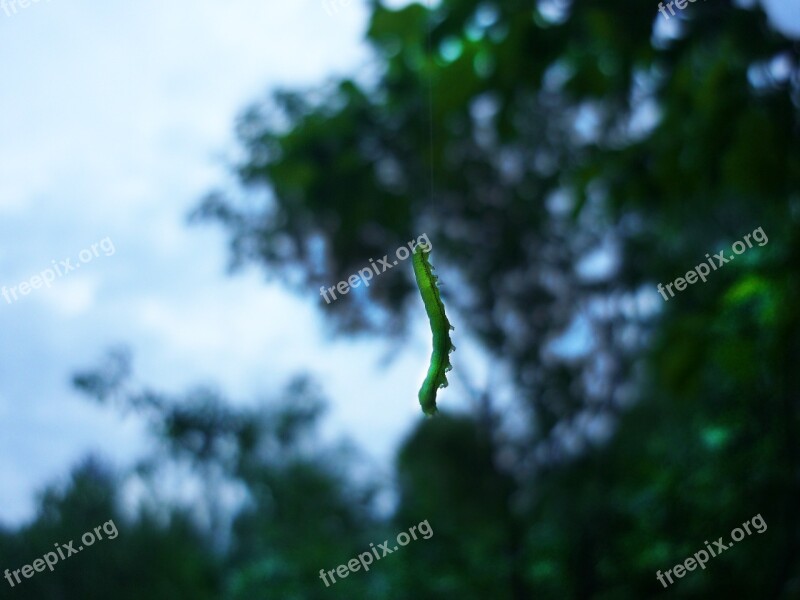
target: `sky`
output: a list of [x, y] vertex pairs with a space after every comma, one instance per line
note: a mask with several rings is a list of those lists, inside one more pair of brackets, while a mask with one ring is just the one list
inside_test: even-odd
[[[416, 396], [431, 351], [422, 307], [410, 343], [399, 349], [382, 342], [326, 340], [320, 296], [301, 298], [266, 280], [255, 267], [229, 276], [226, 237], [218, 226], [187, 226], [185, 217], [207, 191], [231, 182], [226, 166], [236, 150], [232, 128], [239, 112], [277, 86], [308, 87], [337, 74], [357, 72], [370, 58], [362, 39], [367, 13], [360, 2], [328, 12], [322, 0], [195, 2], [189, 4], [151, 1], [100, 3], [84, 0], [42, 0], [6, 14], [0, 5], [0, 282], [11, 300], [0, 299], [0, 523], [13, 524], [33, 517], [35, 492], [61, 479], [89, 451], [124, 467], [152, 443], [138, 418], [96, 405], [70, 387], [71, 374], [99, 364], [109, 347], [125, 344], [133, 351], [135, 380], [153, 389], [177, 394], [198, 384], [213, 384], [235, 402], [252, 403], [278, 393], [291, 376], [314, 364], [312, 372], [331, 401], [325, 429], [331, 439], [347, 436], [380, 465], [421, 415]], [[59, 269], [49, 287], [33, 277]]]
[[[420, 304], [408, 344], [397, 348], [385, 342], [326, 339], [321, 298], [293, 296], [253, 267], [229, 276], [226, 237], [217, 226], [186, 226], [186, 216], [206, 192], [231, 182], [226, 165], [236, 151], [232, 128], [239, 112], [277, 86], [309, 88], [335, 75], [357, 73], [369, 63], [369, 51], [362, 41], [367, 12], [360, 0], [336, 7], [337, 0], [155, 2], [151, 0], [100, 3], [87, 0], [39, 0], [22, 8], [17, 0], [16, 10], [0, 2], [0, 284], [29, 292], [0, 302], [0, 525], [18, 523], [33, 517], [35, 495], [45, 484], [63, 480], [69, 469], [90, 452], [108, 457], [117, 467], [127, 465], [152, 443], [138, 418], [95, 405], [70, 387], [71, 374], [98, 364], [109, 347], [125, 344], [133, 351], [136, 380], [156, 390], [177, 394], [199, 384], [212, 384], [240, 404], [277, 394], [286, 381], [309, 366], [332, 403], [326, 421], [327, 437], [348, 436], [379, 465], [388, 461], [400, 440], [421, 417], [416, 395], [430, 355], [430, 333]], [[799, 13], [796, 0], [770, 0], [771, 12], [784, 20]], [[470, 344], [461, 343], [455, 360], [481, 364]], [[440, 404], [460, 408], [456, 386], [442, 392]], [[41, 273], [57, 268], [63, 272], [42, 288]], [[487, 374], [478, 370], [472, 379], [480, 386]]]

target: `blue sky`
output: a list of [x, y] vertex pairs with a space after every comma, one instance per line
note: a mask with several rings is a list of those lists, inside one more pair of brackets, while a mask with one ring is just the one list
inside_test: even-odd
[[[134, 351], [136, 379], [155, 388], [175, 393], [199, 383], [213, 383], [238, 402], [251, 402], [277, 392], [286, 380], [309, 364], [333, 402], [325, 430], [331, 438], [346, 434], [379, 463], [388, 458], [400, 437], [420, 416], [416, 395], [431, 350], [422, 308], [412, 341], [400, 351], [386, 343], [326, 340], [319, 295], [303, 299], [267, 283], [254, 267], [232, 277], [226, 274], [227, 248], [223, 231], [211, 226], [186, 227], [186, 213], [213, 187], [230, 182], [225, 165], [235, 151], [233, 124], [239, 110], [277, 85], [311, 86], [332, 75], [356, 72], [370, 57], [361, 40], [367, 14], [359, 2], [328, 15], [321, 0], [258, 1], [170, 3], [149, 1], [101, 4], [84, 0], [42, 0], [8, 16], [0, 10], [0, 286], [16, 286], [66, 258], [77, 264], [79, 252], [109, 237], [115, 253], [98, 257], [10, 304], [0, 296], [0, 522], [13, 523], [32, 516], [33, 495], [44, 483], [59, 480], [79, 458], [94, 450], [123, 466], [149, 443], [138, 420], [92, 404], [70, 388], [69, 377], [77, 370], [97, 364], [108, 346], [125, 343]], [[375, 390], [374, 399], [352, 394], [353, 390]], [[298, 332], [291, 322], [305, 323]]]
[[[328, 437], [349, 436], [380, 465], [389, 458], [402, 435], [421, 418], [416, 396], [431, 351], [427, 324], [420, 303], [410, 343], [399, 349], [382, 342], [326, 340], [319, 295], [302, 299], [264, 281], [261, 272], [250, 268], [230, 278], [225, 271], [228, 258], [224, 233], [215, 227], [186, 227], [185, 216], [206, 191], [230, 181], [225, 165], [235, 151], [232, 123], [241, 109], [276, 86], [313, 86], [336, 74], [357, 73], [370, 59], [361, 40], [367, 12], [357, 0], [330, 16], [321, 0], [156, 2], [152, 0], [101, 3], [84, 0], [42, 0], [10, 14], [0, 12], [0, 286], [16, 286], [66, 258], [76, 264], [80, 252], [105, 239], [113, 241], [113, 255], [100, 254], [77, 269], [10, 304], [0, 298], [0, 523], [17, 523], [32, 516], [34, 491], [60, 478], [88, 451], [100, 452], [121, 466], [145, 450], [148, 440], [138, 419], [93, 405], [69, 387], [70, 374], [98, 363], [107, 347], [124, 343], [134, 351], [136, 379], [159, 391], [178, 392], [199, 383], [213, 383], [236, 401], [250, 402], [278, 391], [284, 382], [309, 364], [333, 403], [325, 428]], [[799, 14], [797, 1], [774, 0], [774, 13]], [[443, 391], [442, 404], [461, 408], [457, 385]], [[457, 361], [482, 364], [462, 341]], [[487, 375], [480, 370], [471, 377], [481, 385]], [[305, 323], [298, 332], [291, 322]]]

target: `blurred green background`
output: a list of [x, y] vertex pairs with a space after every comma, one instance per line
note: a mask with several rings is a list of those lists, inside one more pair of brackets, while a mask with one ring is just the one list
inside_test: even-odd
[[[16, 568], [113, 517], [121, 536], [11, 590], [2, 583], [0, 596], [16, 598], [434, 599], [627, 598], [800, 598], [800, 178], [800, 45], [772, 27], [760, 5], [711, 0], [690, 4], [667, 22], [654, 2], [612, 0], [565, 2], [442, 0], [433, 11], [418, 3], [394, 9], [373, 2], [367, 34], [377, 69], [306, 90], [284, 89], [244, 111], [236, 127], [242, 157], [234, 172], [239, 187], [215, 190], [197, 203], [191, 221], [216, 224], [226, 232], [234, 265], [256, 264], [301, 295], [313, 295], [426, 232], [455, 333], [478, 342], [492, 374], [490, 386], [472, 384], [470, 361], [455, 352], [453, 373], [473, 409], [420, 420], [397, 453], [390, 472], [376, 476], [353, 447], [325, 445], [317, 433], [325, 412], [325, 390], [303, 375], [256, 408], [236, 408], [219, 392], [197, 387], [177, 396], [133, 383], [132, 357], [120, 349], [75, 375], [74, 386], [113, 410], [138, 412], [149, 423], [154, 450], [135, 467], [139, 480], [155, 487], [164, 464], [189, 471], [203, 483], [196, 511], [157, 500], [126, 512], [119, 490], [123, 474], [90, 457], [73, 470], [69, 484], [43, 491], [36, 520], [18, 529], [0, 531], [0, 566]], [[378, 278], [368, 291], [319, 308], [335, 336], [379, 336], [400, 347], [421, 304], [409, 269]], [[664, 590], [655, 577], [759, 513], [768, 526]], [[434, 533], [329, 587], [318, 576], [425, 519]], [[769, 239], [665, 302], [656, 290], [760, 227]], [[369, 402], [381, 391], [362, 389], [353, 364], [353, 394]], [[231, 510], [230, 489], [246, 499]]]

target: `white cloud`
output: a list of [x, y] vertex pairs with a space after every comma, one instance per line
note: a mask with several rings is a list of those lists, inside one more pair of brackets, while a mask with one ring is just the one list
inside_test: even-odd
[[226, 244], [220, 231], [185, 227], [185, 214], [201, 195], [226, 175], [218, 157], [232, 151], [234, 117], [244, 106], [275, 86], [315, 85], [333, 72], [354, 72], [369, 56], [361, 42], [365, 11], [358, 3], [332, 20], [316, 0], [284, 2], [199, 0], [188, 5], [150, 0], [118, 4], [73, 0], [37, 4], [9, 18], [0, 12], [0, 192], [0, 283], [13, 285], [108, 235], [118, 249], [114, 257], [100, 257], [11, 306], [0, 306], [0, 329], [14, 342], [2, 351], [4, 363], [12, 367], [0, 382], [0, 466], [0, 520], [29, 514], [31, 493], [54, 474], [62, 473], [92, 446], [121, 457], [138, 451], [136, 431], [117, 438], [124, 425], [104, 411], [72, 396], [67, 387], [71, 372], [92, 366], [108, 345], [127, 342], [134, 348], [140, 379], [157, 388], [214, 380], [233, 395], [271, 392], [276, 380], [307, 364], [308, 355], [317, 352], [317, 361], [337, 360], [321, 341], [317, 311], [254, 274], [232, 278], [225, 276]]

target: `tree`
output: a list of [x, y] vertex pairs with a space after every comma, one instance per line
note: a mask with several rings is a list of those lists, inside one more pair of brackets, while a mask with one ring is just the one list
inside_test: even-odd
[[[237, 128], [245, 158], [235, 169], [244, 191], [209, 194], [194, 216], [220, 222], [230, 234], [234, 264], [254, 262], [306, 294], [341, 278], [423, 231], [431, 237], [440, 267], [456, 285], [446, 299], [460, 323], [481, 341], [494, 368], [508, 367], [516, 406], [489, 432], [525, 500], [506, 506], [511, 519], [525, 518], [523, 578], [530, 591], [556, 597], [641, 597], [661, 588], [654, 575], [681, 560], [715, 531], [724, 532], [760, 512], [775, 532], [742, 544], [708, 569], [679, 582], [682, 594], [698, 598], [725, 591], [792, 597], [800, 586], [798, 506], [798, 346], [798, 185], [800, 177], [798, 44], [773, 29], [759, 5], [744, 7], [725, 1], [698, 2], [666, 23], [651, 5], [612, 1], [485, 4], [471, 0], [445, 0], [431, 13], [417, 3], [395, 10], [374, 2], [366, 40], [375, 50], [376, 80], [341, 79], [312, 94], [283, 90], [244, 113]], [[323, 307], [338, 331], [402, 333], [412, 286], [397, 274], [371, 284], [367, 303], [341, 302]], [[655, 284], [670, 281], [760, 227], [770, 240], [663, 304]], [[561, 353], [553, 343], [581, 324], [590, 333]], [[497, 414], [497, 388], [488, 391], [490, 416]]]

